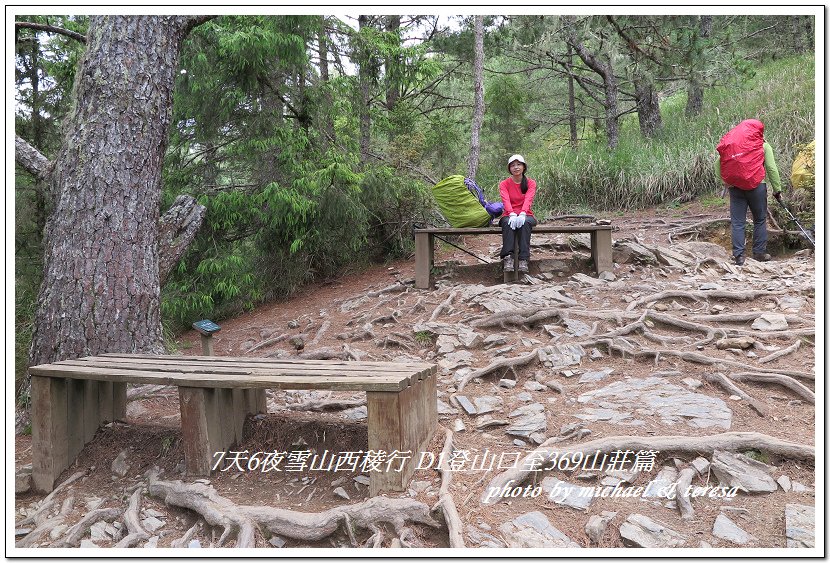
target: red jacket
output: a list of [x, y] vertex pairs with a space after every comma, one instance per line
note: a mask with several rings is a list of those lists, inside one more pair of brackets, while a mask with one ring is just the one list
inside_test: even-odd
[[523, 212], [527, 215], [533, 216], [531, 207], [536, 191], [536, 183], [532, 178], [527, 178], [528, 185], [528, 189], [526, 193], [522, 194], [520, 184], [516, 184], [511, 177], [502, 181], [499, 185], [499, 189], [504, 208], [505, 215], [512, 213], [518, 214]]

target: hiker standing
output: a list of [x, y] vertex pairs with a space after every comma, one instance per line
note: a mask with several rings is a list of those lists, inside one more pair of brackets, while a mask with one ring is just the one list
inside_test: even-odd
[[[499, 256], [504, 259], [504, 271], [514, 270], [514, 258], [518, 258], [518, 272], [528, 273], [529, 269], [528, 262], [530, 255], [530, 241], [532, 228], [538, 224], [530, 209], [536, 192], [536, 182], [526, 176], [527, 167], [524, 157], [519, 154], [515, 154], [508, 159], [508, 170], [511, 176], [499, 183], [499, 189], [504, 208], [504, 214], [499, 223], [502, 229], [503, 247]], [[513, 257], [515, 237], [518, 233], [519, 239], [519, 250], [518, 257]]]
[[735, 264], [743, 265], [745, 261], [745, 230], [747, 207], [751, 211], [753, 219], [753, 258], [759, 261], [769, 261], [771, 257], [766, 251], [767, 241], [767, 181], [771, 184], [775, 197], [779, 197], [781, 190], [781, 183], [772, 148], [763, 138], [764, 125], [760, 120], [750, 119], [741, 122], [721, 139], [717, 148], [718, 155], [715, 162], [716, 175], [729, 187], [732, 248]]

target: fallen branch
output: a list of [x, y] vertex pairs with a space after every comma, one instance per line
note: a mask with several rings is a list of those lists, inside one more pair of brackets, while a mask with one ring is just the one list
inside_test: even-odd
[[785, 375], [779, 374], [744, 372], [728, 374], [728, 377], [737, 381], [748, 381], [762, 383], [774, 383], [786, 387], [811, 403], [815, 405], [815, 395], [811, 390], [794, 379]]
[[722, 374], [717, 372], [704, 374], [704, 379], [709, 382], [718, 384], [728, 392], [739, 396], [743, 399], [762, 417], [766, 417], [768, 413], [767, 407], [744, 391]]
[[246, 353], [250, 354], [265, 347], [278, 343], [285, 340], [291, 336], [287, 333], [283, 333], [275, 337], [270, 338], [263, 341], [249, 349]]
[[329, 320], [325, 320], [320, 327], [312, 340], [307, 346], [316, 345], [331, 325], [331, 323]]
[[799, 349], [801, 342], [800, 340], [796, 340], [795, 343], [788, 347], [779, 351], [774, 352], [764, 357], [759, 359], [758, 362], [763, 364], [770, 362], [794, 352]]
[[458, 392], [462, 391], [463, 389], [470, 380], [492, 373], [499, 370], [513, 368], [530, 363], [534, 358], [538, 359], [538, 350], [535, 350], [525, 355], [511, 358], [504, 358], [497, 360], [485, 367], [470, 373], [460, 382], [457, 388]]
[[738, 451], [751, 449], [765, 451], [782, 457], [815, 461], [815, 447], [786, 441], [775, 437], [755, 432], [729, 432], [714, 435], [692, 437], [686, 436], [612, 436], [556, 449], [550, 447], [555, 444], [556, 438], [549, 439], [521, 460], [516, 465], [493, 478], [481, 496], [481, 504], [491, 504], [510, 497], [487, 498], [490, 491], [521, 485], [530, 475], [537, 475], [542, 468], [538, 460], [557, 459], [579, 453], [584, 457], [615, 451], [624, 451], [655, 450], [662, 454], [672, 454], [683, 453], [692, 455], [711, 454], [716, 450]]
[[169, 505], [190, 509], [199, 513], [210, 526], [221, 526], [224, 530], [217, 544], [222, 545], [232, 533], [236, 531], [236, 547], [254, 547], [256, 533], [259, 528], [267, 529], [271, 533], [284, 537], [310, 541], [318, 541], [331, 535], [345, 522], [347, 514], [352, 524], [358, 528], [375, 529], [379, 523], [390, 523], [399, 534], [406, 522], [414, 522], [437, 528], [441, 525], [430, 516], [428, 506], [412, 499], [399, 499], [380, 496], [372, 498], [362, 503], [333, 508], [320, 513], [308, 513], [270, 507], [238, 505], [219, 495], [213, 487], [199, 483], [186, 484], [181, 481], [159, 481], [154, 471], [149, 477], [149, 493]]
[[445, 440], [443, 448], [439, 458], [441, 460], [438, 469], [442, 480], [439, 495], [439, 501], [433, 509], [441, 508], [448, 528], [449, 542], [451, 548], [465, 548], [463, 537], [463, 524], [460, 518], [453, 498], [449, 490], [452, 477], [452, 472], [449, 465], [449, 459], [453, 450], [453, 435], [451, 430], [445, 428]]

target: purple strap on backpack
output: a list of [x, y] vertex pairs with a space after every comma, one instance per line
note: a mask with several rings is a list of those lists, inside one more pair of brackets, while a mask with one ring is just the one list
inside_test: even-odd
[[487, 211], [489, 215], [493, 218], [503, 215], [504, 207], [502, 202], [487, 202], [483, 191], [475, 182], [475, 181], [469, 178], [465, 178], [464, 183], [468, 190], [475, 196], [476, 196], [480, 203]]

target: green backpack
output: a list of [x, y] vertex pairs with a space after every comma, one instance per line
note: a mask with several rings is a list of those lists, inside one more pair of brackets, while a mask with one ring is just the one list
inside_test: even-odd
[[483, 205], [471, 192], [465, 184], [463, 175], [453, 175], [442, 180], [432, 187], [432, 191], [442, 213], [453, 228], [476, 227], [485, 227], [489, 225], [491, 216]]

